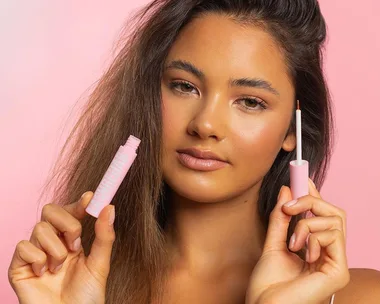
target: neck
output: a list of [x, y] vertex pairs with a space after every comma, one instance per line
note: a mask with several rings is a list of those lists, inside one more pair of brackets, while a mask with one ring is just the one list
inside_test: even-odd
[[166, 235], [169, 245], [169, 251], [173, 260], [173, 267], [177, 270], [186, 270], [205, 278], [218, 277], [227, 270], [233, 269], [234, 273], [238, 273], [240, 269], [244, 275], [249, 275], [260, 257], [265, 239], [266, 232], [258, 216], [257, 202], [260, 185], [259, 183], [240, 196], [226, 201], [215, 203], [206, 203], [190, 201], [173, 192], [169, 198], [170, 212], [165, 230]]

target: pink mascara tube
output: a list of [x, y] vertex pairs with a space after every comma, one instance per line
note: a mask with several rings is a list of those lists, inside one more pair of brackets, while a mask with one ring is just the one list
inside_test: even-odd
[[94, 194], [94, 195], [86, 209], [85, 209], [87, 213], [97, 218], [103, 208], [110, 204], [112, 199], [117, 191], [120, 185], [125, 177], [136, 157], [137, 156], [136, 151], [141, 141], [137, 138], [132, 135], [130, 135], [124, 146], [120, 146], [118, 150], [106, 172], [103, 177]]

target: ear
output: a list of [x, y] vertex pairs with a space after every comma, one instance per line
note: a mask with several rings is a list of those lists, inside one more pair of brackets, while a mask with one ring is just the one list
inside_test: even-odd
[[296, 135], [293, 133], [289, 132], [285, 139], [284, 140], [282, 145], [282, 149], [283, 149], [288, 152], [289, 152], [293, 151], [296, 147]]

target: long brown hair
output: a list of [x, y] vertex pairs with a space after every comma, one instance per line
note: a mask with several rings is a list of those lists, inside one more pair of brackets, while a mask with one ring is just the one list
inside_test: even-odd
[[[322, 54], [326, 33], [326, 25], [316, 0], [155, 0], [139, 11], [125, 26], [118, 45], [120, 49], [109, 68], [104, 74], [90, 96], [87, 103], [64, 146], [42, 193], [51, 192], [51, 202], [63, 205], [73, 202], [85, 191], [95, 190], [118, 148], [131, 134], [142, 139], [136, 160], [117, 192], [112, 202], [117, 210], [115, 223], [116, 239], [113, 249], [111, 269], [107, 284], [106, 303], [149, 303], [153, 298], [159, 298], [168, 262], [163, 231], [166, 222], [165, 197], [167, 186], [163, 180], [161, 169], [161, 154], [162, 128], [160, 83], [165, 59], [180, 30], [194, 18], [210, 12], [222, 14], [242, 23], [260, 26], [275, 38], [285, 55], [290, 74], [296, 90], [296, 98], [301, 102], [303, 117], [303, 157], [310, 162], [310, 174], [319, 189], [323, 184], [330, 160], [332, 147], [333, 123], [330, 98], [322, 69]], [[289, 162], [295, 158], [295, 151], [289, 152], [281, 150], [263, 181], [258, 202], [260, 215], [263, 225], [267, 226], [270, 213], [274, 206], [281, 185], [289, 185]], [[87, 256], [94, 238], [94, 217], [88, 216], [83, 221], [82, 241]], [[288, 239], [299, 217], [293, 217], [289, 231]], [[288, 132], [295, 132], [294, 116]]]

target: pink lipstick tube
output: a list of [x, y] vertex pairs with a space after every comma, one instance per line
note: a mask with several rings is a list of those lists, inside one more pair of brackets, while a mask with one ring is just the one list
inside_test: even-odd
[[94, 194], [94, 195], [86, 209], [87, 213], [97, 218], [99, 215], [102, 209], [111, 203], [111, 201], [130, 168], [136, 157], [137, 156], [136, 151], [141, 141], [137, 138], [132, 135], [130, 135], [124, 146], [120, 146], [111, 163], [103, 177]]

